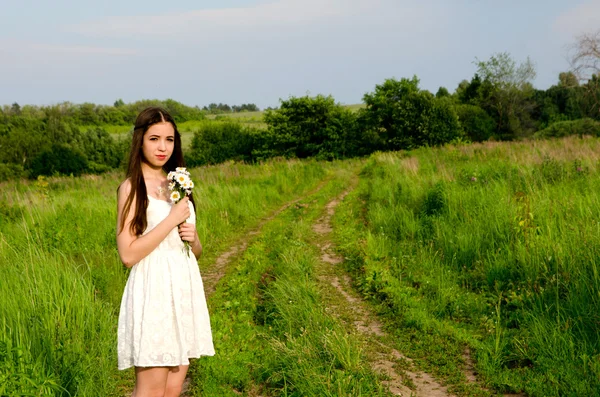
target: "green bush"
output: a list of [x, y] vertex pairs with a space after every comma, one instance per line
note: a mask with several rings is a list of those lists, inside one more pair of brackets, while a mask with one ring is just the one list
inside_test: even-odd
[[40, 175], [50, 176], [55, 174], [72, 175], [76, 176], [80, 175], [88, 170], [88, 162], [85, 154], [78, 149], [66, 144], [53, 144], [51, 148], [42, 152], [32, 161], [30, 171], [30, 176], [34, 178]]
[[419, 81], [415, 75], [411, 80], [404, 78], [399, 81], [394, 79], [387, 79], [382, 85], [377, 85], [374, 92], [365, 94], [364, 99], [366, 106], [360, 113], [361, 121], [365, 128], [378, 136], [381, 150], [400, 150], [429, 145], [437, 145], [449, 142], [462, 135], [459, 121], [451, 101], [448, 97], [435, 98], [430, 92], [418, 89]]
[[589, 118], [567, 121], [562, 121], [551, 124], [550, 126], [534, 134], [534, 138], [540, 138], [563, 137], [573, 135], [584, 136], [582, 135], [600, 136], [600, 122]]
[[25, 176], [26, 174], [22, 166], [18, 164], [4, 163], [0, 163], [0, 182], [20, 178]]
[[269, 128], [263, 138], [262, 147], [256, 151], [258, 157], [268, 157], [279, 156], [305, 158], [314, 156], [323, 159], [330, 159], [348, 157], [356, 155], [355, 151], [363, 145], [357, 143], [358, 135], [355, 126], [355, 116], [350, 111], [334, 101], [333, 97], [319, 95], [315, 97], [292, 97], [288, 100], [282, 101], [279, 109], [266, 111], [263, 117]]
[[231, 122], [206, 122], [201, 125], [199, 129], [195, 131], [191, 146], [191, 150], [186, 155], [186, 164], [191, 167], [209, 164], [216, 164], [224, 162], [228, 160], [247, 161], [253, 161], [252, 152], [254, 146], [255, 138], [259, 132], [251, 127], [246, 127], [239, 123]]
[[108, 132], [101, 128], [97, 127], [88, 130], [82, 134], [81, 146], [86, 158], [97, 165], [96, 169], [101, 168], [107, 170], [118, 167], [125, 156], [127, 152], [124, 149]]
[[475, 142], [481, 142], [489, 139], [493, 134], [495, 130], [495, 124], [493, 119], [479, 106], [467, 104], [463, 104], [456, 106], [456, 111], [463, 130], [468, 138]]

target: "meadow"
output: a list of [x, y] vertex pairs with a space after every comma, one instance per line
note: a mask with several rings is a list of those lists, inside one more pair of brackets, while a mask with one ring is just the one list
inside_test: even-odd
[[[244, 248], [230, 257], [208, 298], [217, 356], [194, 361], [190, 369], [191, 384], [187, 395], [218, 396], [389, 396], [388, 378], [373, 367], [369, 343], [330, 304], [332, 294], [319, 276], [325, 271], [313, 226], [326, 210], [327, 203], [346, 192], [333, 217], [332, 240], [343, 261], [335, 270], [350, 276], [354, 290], [381, 320], [393, 346], [413, 361], [410, 365], [433, 375], [458, 396], [487, 396], [513, 392], [533, 396], [598, 395], [600, 391], [600, 277], [597, 264], [600, 244], [600, 140], [593, 138], [567, 138], [559, 140], [454, 145], [390, 153], [375, 153], [367, 159], [325, 162], [276, 159], [255, 165], [231, 163], [191, 169], [196, 184], [197, 222], [205, 250], [199, 264], [202, 274], [210, 274], [223, 254], [242, 240]], [[1, 183], [0, 200], [0, 395], [122, 396], [132, 389], [133, 372], [116, 370], [116, 330], [118, 310], [128, 271], [119, 262], [115, 246], [116, 190], [123, 175], [115, 172], [98, 176], [64, 177]], [[465, 372], [472, 361], [477, 381], [467, 379]], [[397, 368], [409, 370], [405, 360], [398, 360]], [[418, 392], [407, 377], [403, 382]]]
[[600, 249], [600, 141], [589, 138], [570, 138], [561, 140], [463, 145], [398, 153], [383, 153], [372, 156], [362, 170], [360, 184], [338, 212], [336, 227], [338, 243], [347, 259], [345, 265], [364, 297], [376, 302], [397, 339], [399, 349], [419, 361], [420, 365], [455, 386], [451, 390], [464, 393], [464, 364], [472, 358], [482, 383], [492, 390], [507, 393], [523, 392], [532, 396], [590, 396], [600, 394], [600, 292], [599, 257]]

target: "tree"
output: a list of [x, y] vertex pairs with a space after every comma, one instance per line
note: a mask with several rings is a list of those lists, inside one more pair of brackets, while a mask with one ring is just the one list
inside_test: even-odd
[[264, 121], [269, 126], [263, 137], [263, 149], [256, 153], [258, 157], [282, 156], [304, 158], [314, 156], [325, 159], [341, 158], [356, 155], [355, 150], [362, 145], [357, 142], [359, 138], [354, 124], [355, 116], [347, 109], [336, 103], [333, 97], [319, 95], [315, 97], [292, 97], [287, 100], [282, 100], [280, 108], [276, 110], [267, 110], [264, 115]]
[[20, 115], [21, 109], [20, 105], [16, 102], [14, 102], [11, 106], [11, 111], [13, 115]]
[[470, 139], [475, 142], [479, 142], [487, 140], [492, 136], [495, 128], [495, 122], [483, 109], [476, 105], [466, 104], [460, 104], [455, 107], [463, 130]]
[[197, 166], [209, 164], [216, 164], [224, 162], [228, 160], [245, 161], [249, 162], [253, 160], [252, 153], [255, 148], [255, 142], [258, 135], [259, 131], [250, 127], [246, 127], [239, 123], [228, 121], [226, 122], [206, 122], [200, 125], [194, 133], [191, 145], [191, 149], [186, 157], [186, 164], [189, 166]]
[[493, 117], [496, 123], [496, 136], [501, 139], [513, 139], [517, 137], [529, 135], [534, 132], [537, 127], [531, 116], [535, 103], [533, 99], [534, 90], [531, 82], [536, 76], [535, 66], [529, 58], [521, 64], [517, 64], [507, 52], [494, 54], [488, 61], [477, 61], [478, 73], [483, 81], [481, 87], [487, 89], [479, 95], [479, 105]]
[[569, 57], [572, 70], [577, 79], [582, 82], [585, 89], [588, 115], [597, 119], [600, 119], [600, 29], [595, 32], [589, 32], [578, 36], [575, 43], [571, 45]]
[[450, 96], [450, 94], [448, 90], [444, 87], [440, 86], [436, 94], [436, 98], [439, 98], [446, 97]]
[[592, 76], [600, 74], [600, 30], [597, 31], [585, 33], [577, 37], [576, 42], [570, 46], [570, 63], [574, 74], [580, 81], [585, 82], [591, 79]]
[[360, 118], [366, 129], [376, 134], [378, 138], [378, 149], [385, 150], [395, 150], [408, 149], [425, 145], [436, 145], [448, 142], [461, 135], [460, 124], [449, 97], [436, 98], [428, 91], [420, 90], [418, 86], [419, 80], [415, 75], [412, 79], [403, 78], [399, 81], [395, 79], [386, 79], [382, 85], [376, 85], [374, 93], [366, 93], [363, 99], [367, 106], [359, 112]]
[[559, 86], [568, 88], [575, 87], [579, 87], [579, 82], [577, 76], [571, 71], [567, 72], [563, 72], [559, 73]]
[[573, 120], [586, 117], [585, 106], [585, 88], [579, 85], [577, 77], [571, 72], [563, 72], [559, 74], [558, 83], [545, 90], [535, 90], [534, 99], [537, 105], [533, 113], [533, 117], [540, 122], [541, 130], [556, 122], [562, 121]]

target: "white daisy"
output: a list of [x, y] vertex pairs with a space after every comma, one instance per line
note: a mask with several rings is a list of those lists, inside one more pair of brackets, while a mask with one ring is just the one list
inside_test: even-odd
[[169, 180], [174, 180], [174, 179], [176, 175], [176, 173], [172, 171], [168, 173], [167, 178]]
[[171, 192], [175, 187], [175, 182], [171, 182], [168, 187], [168, 188]]
[[178, 174], [176, 178], [176, 181], [180, 184], [182, 184], [188, 181], [189, 179], [186, 175], [180, 174]]
[[181, 197], [180, 193], [177, 191], [173, 191], [170, 196], [171, 200], [174, 202], [178, 202]]

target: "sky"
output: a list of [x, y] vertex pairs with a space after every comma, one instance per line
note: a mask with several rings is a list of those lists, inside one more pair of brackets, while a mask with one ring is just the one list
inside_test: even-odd
[[143, 99], [173, 99], [191, 106], [220, 102], [230, 104], [255, 103], [260, 107], [277, 106], [280, 99], [306, 95], [331, 95], [342, 104], [361, 103], [364, 94], [372, 91], [387, 78], [419, 77], [421, 87], [435, 93], [441, 85], [453, 92], [462, 79], [470, 80], [476, 71], [475, 61], [488, 59], [494, 54], [507, 51], [518, 63], [530, 58], [536, 66], [535, 88], [545, 89], [556, 83], [560, 72], [568, 70], [568, 47], [582, 34], [600, 29], [600, 0], [270, 0], [181, 0], [170, 2], [163, 0], [0, 0], [0, 104], [21, 104], [49, 105], [63, 102], [109, 104], [120, 98], [127, 102]]

